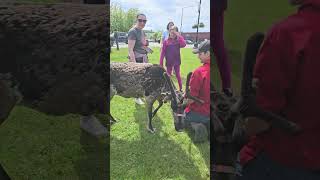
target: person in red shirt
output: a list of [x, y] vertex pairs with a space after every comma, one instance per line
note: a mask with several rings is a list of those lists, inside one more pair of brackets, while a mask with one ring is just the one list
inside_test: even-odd
[[196, 102], [188, 98], [188, 104], [185, 110], [186, 114], [186, 121], [189, 123], [193, 122], [198, 123], [202, 123], [207, 126], [210, 121], [210, 40], [206, 40], [199, 44], [198, 48], [193, 50], [193, 53], [198, 54], [198, 57], [203, 65], [197, 68], [192, 74], [190, 81], [190, 95], [199, 99], [203, 101], [203, 103]]
[[256, 101], [259, 106], [265, 110], [278, 114], [295, 123], [302, 128], [302, 132], [296, 135], [290, 134], [280, 129], [273, 127], [266, 121], [253, 117], [248, 118], [246, 126], [247, 134], [252, 136], [249, 143], [243, 147], [240, 153], [240, 161], [243, 166], [242, 176], [236, 179], [241, 180], [297, 180], [308, 179], [306, 180], [320, 179], [320, 145], [319, 141], [320, 133], [320, 118], [319, 113], [320, 93], [320, 78], [315, 78], [319, 71], [320, 63], [320, 0], [290, 0], [291, 4], [298, 6], [298, 12], [290, 16], [284, 20], [274, 25], [268, 33], [257, 56], [256, 63], [254, 70], [254, 80], [257, 86], [256, 93]]

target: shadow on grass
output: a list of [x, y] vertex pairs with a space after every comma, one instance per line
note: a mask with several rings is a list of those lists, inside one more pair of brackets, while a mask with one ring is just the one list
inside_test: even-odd
[[74, 167], [78, 175], [80, 180], [86, 180], [90, 179], [99, 180], [105, 180], [109, 178], [109, 155], [108, 148], [109, 144], [110, 143], [106, 142], [106, 138], [100, 139], [98, 139], [81, 130], [80, 143], [84, 152], [80, 160], [76, 162], [75, 167]]
[[[153, 120], [153, 125], [157, 132], [154, 134], [149, 133], [146, 128], [146, 120], [147, 116], [145, 107], [143, 106], [136, 105], [136, 109], [134, 113], [134, 118], [139, 127], [140, 139], [136, 140], [128, 141], [111, 136], [111, 141], [116, 147], [111, 146], [112, 150], [116, 154], [111, 157], [112, 164], [122, 168], [111, 169], [112, 173], [120, 179], [124, 179], [128, 178], [135, 179], [179, 179], [194, 180], [209, 179], [209, 177], [202, 177], [198, 167], [194, 164], [194, 160], [186, 153], [186, 149], [184, 149], [167, 134], [164, 130], [165, 126], [158, 116], [155, 116]], [[172, 127], [174, 130], [173, 121], [172, 123]]]

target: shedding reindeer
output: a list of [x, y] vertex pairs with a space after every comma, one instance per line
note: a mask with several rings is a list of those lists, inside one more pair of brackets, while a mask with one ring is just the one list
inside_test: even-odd
[[[155, 130], [152, 124], [152, 119], [156, 114], [158, 110], [162, 107], [165, 102], [170, 101], [172, 113], [174, 120], [175, 129], [178, 131], [183, 128], [182, 120], [183, 116], [183, 108], [179, 104], [179, 103], [183, 97], [182, 92], [178, 91], [165, 71], [161, 66], [148, 63], [124, 63], [112, 62], [110, 65], [110, 101], [114, 95], [118, 95], [127, 98], [145, 98], [146, 102], [147, 118], [147, 130], [154, 134]], [[153, 106], [156, 101], [159, 103], [155, 110], [153, 110]], [[114, 118], [110, 115], [111, 119], [115, 122]]]

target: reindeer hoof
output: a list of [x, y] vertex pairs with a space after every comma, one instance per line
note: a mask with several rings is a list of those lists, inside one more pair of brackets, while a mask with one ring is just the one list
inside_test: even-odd
[[118, 122], [114, 119], [110, 119], [110, 125], [115, 124], [113, 123], [117, 123]]
[[153, 134], [157, 131], [156, 130], [155, 128], [147, 128], [148, 131]]

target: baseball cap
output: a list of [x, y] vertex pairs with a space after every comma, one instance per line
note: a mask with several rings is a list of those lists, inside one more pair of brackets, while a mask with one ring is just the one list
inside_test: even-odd
[[193, 49], [192, 53], [193, 52], [195, 54], [202, 52], [206, 52], [210, 50], [211, 46], [210, 45], [210, 40], [205, 40], [199, 44], [198, 48]]

